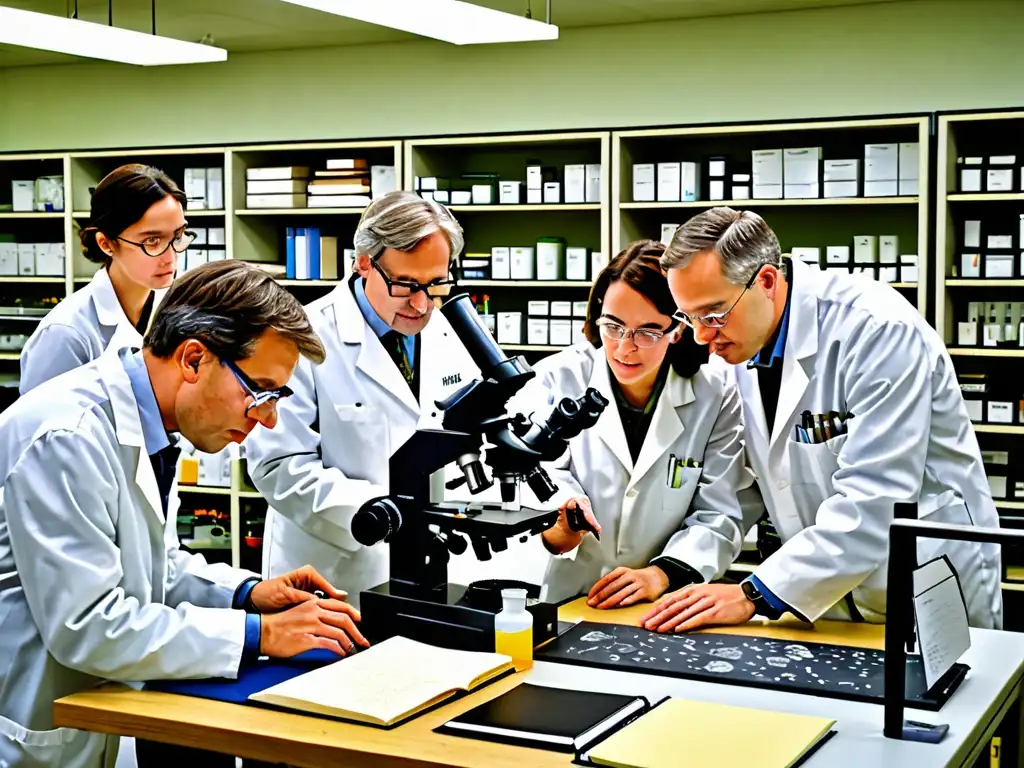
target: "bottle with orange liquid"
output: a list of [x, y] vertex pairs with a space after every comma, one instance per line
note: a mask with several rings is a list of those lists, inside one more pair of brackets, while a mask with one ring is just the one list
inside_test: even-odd
[[526, 608], [527, 593], [525, 589], [502, 589], [503, 610], [495, 615], [495, 651], [509, 656], [515, 661], [533, 661], [533, 616]]

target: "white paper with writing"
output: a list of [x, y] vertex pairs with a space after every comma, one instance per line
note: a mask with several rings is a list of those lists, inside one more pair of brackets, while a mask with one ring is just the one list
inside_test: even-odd
[[923, 660], [927, 685], [930, 689], [953, 665], [970, 646], [970, 639], [967, 613], [955, 571], [947, 559], [939, 558], [924, 565], [914, 571], [914, 605], [917, 624], [918, 647]]

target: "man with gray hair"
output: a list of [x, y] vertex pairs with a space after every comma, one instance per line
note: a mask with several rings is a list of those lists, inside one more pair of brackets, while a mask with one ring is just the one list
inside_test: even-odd
[[[919, 517], [930, 521], [996, 527], [998, 520], [979, 449], [950, 358], [940, 337], [896, 290], [884, 283], [783, 258], [776, 235], [758, 214], [721, 207], [699, 214], [677, 230], [661, 261], [679, 310], [675, 317], [693, 328], [696, 339], [735, 367], [743, 403], [747, 452], [767, 509], [766, 529], [776, 536], [762, 564], [740, 585], [692, 585], [660, 599], [643, 619], [647, 628], [682, 632], [707, 624], [737, 624], [759, 614], [773, 619], [787, 611], [812, 622], [820, 617], [885, 622], [888, 530], [898, 502], [915, 503]], [[1000, 556], [998, 545], [930, 539], [918, 545], [920, 564], [946, 554], [958, 573], [971, 625], [984, 628], [1001, 627]]]
[[365, 502], [389, 495], [389, 457], [419, 429], [441, 428], [441, 413], [435, 405], [481, 373], [443, 315], [432, 310], [452, 291], [451, 263], [464, 246], [462, 229], [446, 207], [400, 190], [373, 201], [365, 210], [355, 233], [355, 274], [326, 296], [306, 306], [307, 315], [327, 348], [327, 361], [318, 367], [301, 362], [290, 385], [294, 395], [280, 404], [278, 429], [257, 428], [245, 444], [252, 481], [269, 502], [264, 539], [263, 573], [278, 574], [293, 570], [291, 563], [313, 563], [331, 581], [346, 590], [355, 605], [361, 591], [389, 580], [387, 544], [364, 546], [353, 537], [352, 519]]

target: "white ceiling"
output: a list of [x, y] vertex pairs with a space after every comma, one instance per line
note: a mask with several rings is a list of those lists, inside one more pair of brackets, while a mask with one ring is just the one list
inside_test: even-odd
[[[215, 44], [235, 52], [366, 44], [415, 39], [412, 35], [315, 11], [277, 0], [156, 0], [156, 18], [158, 34], [196, 42], [209, 34]], [[554, 22], [563, 28], [614, 25], [660, 20], [768, 12], [885, 2], [894, 0], [551, 0]], [[148, 32], [151, 27], [151, 0], [109, 0], [113, 5], [114, 25]], [[10, 46], [0, 46], [0, 67], [21, 66], [49, 63], [75, 63], [79, 58]], [[64, 16], [74, 7], [74, 0], [0, 0], [0, 5]], [[522, 15], [529, 4], [534, 18], [544, 20], [545, 0], [473, 0], [476, 4]], [[108, 0], [78, 0], [79, 18], [104, 24], [108, 19]]]

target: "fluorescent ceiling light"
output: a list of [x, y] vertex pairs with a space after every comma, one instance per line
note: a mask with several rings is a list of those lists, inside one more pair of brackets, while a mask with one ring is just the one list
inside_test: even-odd
[[460, 45], [490, 43], [504, 43], [558, 39], [558, 26], [456, 0], [284, 0], [293, 4]]
[[146, 66], [217, 62], [227, 60], [227, 51], [220, 48], [79, 20], [0, 6], [0, 43], [85, 57]]

